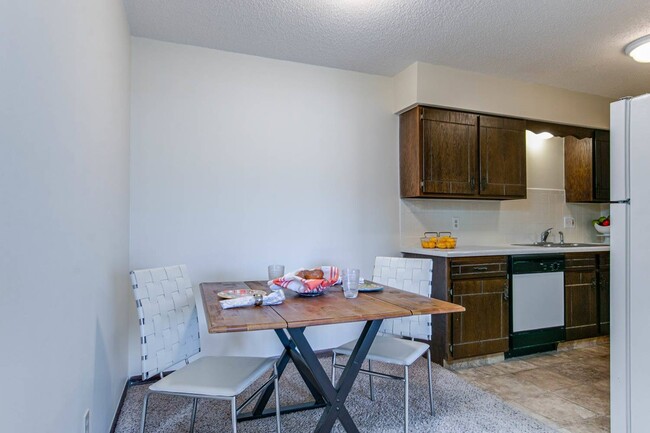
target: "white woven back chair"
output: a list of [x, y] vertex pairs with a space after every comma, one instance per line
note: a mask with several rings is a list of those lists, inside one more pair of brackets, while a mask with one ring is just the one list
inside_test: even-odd
[[[413, 259], [390, 257], [376, 257], [372, 278], [374, 282], [429, 297], [431, 296], [432, 274], [432, 259]], [[380, 334], [387, 334], [404, 337], [431, 340], [431, 315], [418, 315], [384, 320], [379, 330]]]
[[188, 362], [190, 357], [200, 352], [200, 345], [198, 321], [192, 286], [186, 265], [135, 271], [131, 272], [131, 279], [139, 322], [141, 350], [142, 377], [143, 381], [160, 373], [182, 361]]
[[[368, 370], [361, 369], [361, 373], [368, 374], [370, 382], [370, 398], [374, 400], [373, 376], [404, 381], [404, 431], [408, 432], [409, 417], [408, 390], [408, 368], [421, 356], [426, 352], [428, 371], [430, 406], [431, 415], [434, 414], [430, 349], [427, 343], [414, 341], [415, 338], [431, 340], [431, 315], [418, 315], [384, 320], [366, 358], [368, 362]], [[377, 283], [382, 284], [429, 297], [431, 295], [432, 271], [433, 264], [431, 259], [419, 259], [387, 257], [376, 257], [372, 280]], [[403, 377], [380, 373], [372, 370], [372, 361], [384, 362], [391, 364], [401, 365], [405, 368]], [[335, 382], [335, 370], [345, 366], [336, 362], [337, 355], [343, 355], [350, 356], [357, 340], [353, 340], [343, 345], [333, 349], [332, 366], [332, 381]], [[406, 340], [401, 337], [411, 338]]]
[[[232, 430], [236, 433], [236, 418], [238, 413], [261, 392], [269, 386], [275, 385], [276, 409], [276, 431], [280, 432], [280, 415], [278, 377], [274, 359], [251, 357], [202, 357], [190, 364], [189, 358], [200, 352], [200, 343], [197, 310], [191, 282], [185, 265], [131, 271], [131, 280], [139, 321], [143, 381], [159, 374], [161, 379], [151, 385], [144, 399], [140, 431], [144, 433], [149, 397], [154, 393], [179, 395], [193, 398], [190, 432], [194, 431], [198, 398], [206, 398], [227, 400], [231, 401], [231, 412]], [[263, 385], [237, 409], [236, 397], [253, 382], [272, 369], [272, 375]], [[185, 366], [165, 376], [164, 371], [185, 360]]]

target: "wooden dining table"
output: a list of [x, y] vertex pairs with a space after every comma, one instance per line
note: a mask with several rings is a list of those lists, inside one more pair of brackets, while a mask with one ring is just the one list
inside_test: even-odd
[[[208, 333], [223, 333], [262, 330], [274, 330], [284, 349], [277, 363], [278, 375], [282, 375], [289, 361], [293, 363], [315, 401], [280, 408], [282, 413], [325, 407], [314, 432], [330, 432], [337, 418], [347, 432], [359, 432], [345, 405], [346, 399], [383, 320], [414, 315], [429, 315], [446, 314], [465, 311], [462, 306], [382, 285], [385, 289], [375, 292], [360, 293], [357, 298], [346, 300], [339, 285], [331, 287], [322, 295], [317, 297], [304, 297], [285, 289], [286, 300], [280, 305], [223, 309], [219, 303], [219, 291], [234, 289], [248, 289], [269, 291], [266, 281], [200, 283]], [[357, 343], [337, 383], [333, 384], [318, 359], [310, 343], [304, 335], [305, 329], [310, 326], [339, 324], [352, 322], [365, 322]], [[272, 384], [260, 394], [251, 412], [239, 415], [238, 421], [250, 420], [275, 415], [275, 410], [265, 408], [273, 392]]]

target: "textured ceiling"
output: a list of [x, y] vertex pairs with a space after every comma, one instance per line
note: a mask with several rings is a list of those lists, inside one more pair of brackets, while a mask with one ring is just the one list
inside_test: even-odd
[[614, 98], [650, 92], [650, 64], [639, 64], [623, 54], [626, 43], [650, 33], [650, 3], [645, 0], [329, 0], [125, 0], [132, 35], [136, 36], [324, 66], [391, 76], [416, 61], [424, 62], [555, 86]]

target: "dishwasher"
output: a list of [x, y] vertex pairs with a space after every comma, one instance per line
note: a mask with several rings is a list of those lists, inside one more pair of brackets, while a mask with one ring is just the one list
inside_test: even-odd
[[505, 357], [511, 357], [557, 349], [557, 344], [565, 339], [565, 305], [564, 274], [565, 264], [563, 255], [525, 255], [521, 256], [511, 256], [510, 269], [512, 275], [511, 280], [510, 323], [510, 349]]

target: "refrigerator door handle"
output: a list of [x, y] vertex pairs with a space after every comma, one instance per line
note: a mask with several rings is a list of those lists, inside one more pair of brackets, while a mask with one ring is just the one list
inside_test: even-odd
[[626, 199], [624, 200], [620, 200], [610, 201], [607, 203], [612, 204], [630, 204], [631, 202], [631, 200], [630, 199]]

